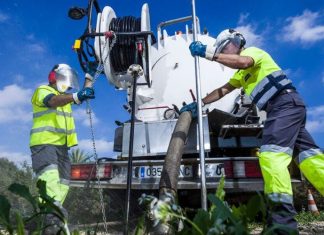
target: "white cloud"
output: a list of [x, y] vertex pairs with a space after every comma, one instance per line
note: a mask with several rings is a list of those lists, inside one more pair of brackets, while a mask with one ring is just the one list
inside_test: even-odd
[[0, 13], [0, 23], [6, 22], [9, 18], [9, 16], [1, 12]]
[[17, 83], [22, 83], [24, 80], [24, 76], [21, 74], [17, 74], [13, 76], [13, 80]]
[[20, 152], [10, 151], [9, 151], [3, 147], [0, 146], [0, 158], [5, 158], [12, 162], [13, 162], [18, 166], [24, 163], [25, 162], [27, 162], [27, 164], [31, 165], [31, 156], [28, 154]]
[[293, 17], [289, 17], [287, 20], [289, 24], [285, 26], [283, 30], [283, 38], [285, 41], [292, 42], [299, 41], [302, 43], [312, 43], [317, 41], [324, 40], [324, 25], [316, 24], [317, 20], [324, 17], [324, 15], [317, 12], [312, 12], [308, 10], [305, 10], [302, 15], [297, 16]]
[[255, 33], [255, 28], [250, 24], [246, 24], [248, 25], [240, 26], [239, 26], [234, 29], [236, 30], [244, 35], [245, 38], [247, 43], [245, 44], [248, 46], [253, 46], [251, 45], [258, 47], [262, 47], [263, 43], [263, 39], [262, 36]]
[[13, 122], [20, 121], [25, 123], [31, 121], [32, 114], [31, 113], [31, 108], [30, 101], [32, 94], [32, 89], [26, 89], [15, 84], [11, 84], [13, 85], [5, 86], [0, 92], [0, 101], [1, 99], [0, 108], [0, 123], [8, 123]]
[[6, 86], [1, 90], [0, 91], [0, 100], [1, 100], [0, 104], [0, 108], [5, 107], [11, 107], [11, 108], [17, 105], [22, 105], [31, 103], [30, 102], [31, 97], [32, 93], [32, 90], [21, 87], [15, 84], [10, 85]]
[[[78, 108], [73, 110], [73, 116], [75, 120], [81, 122], [82, 125], [88, 127], [90, 126], [89, 114], [87, 113], [86, 109], [80, 108]], [[94, 112], [92, 110], [92, 119], [93, 125], [96, 125], [99, 121]]]
[[34, 34], [30, 34], [26, 36], [27, 39], [33, 41], [31, 40], [35, 40], [35, 35]]
[[250, 14], [248, 13], [241, 13], [239, 19], [238, 24], [241, 25], [245, 23]]
[[42, 54], [46, 52], [46, 50], [45, 46], [41, 45], [43, 44], [35, 43], [30, 43], [32, 44], [28, 44], [26, 45], [28, 49], [31, 53], [35, 53]]
[[[99, 140], [95, 140], [97, 155], [98, 153], [98, 157], [111, 157], [113, 150], [113, 143], [103, 139], [97, 139]], [[79, 148], [91, 154], [93, 153], [93, 144], [91, 140], [89, 139], [83, 139], [78, 141], [79, 144], [78, 144], [77, 148]]]
[[307, 130], [311, 132], [312, 133], [324, 133], [324, 105], [322, 105], [320, 106], [312, 107], [308, 109], [307, 115], [308, 117], [306, 125]]

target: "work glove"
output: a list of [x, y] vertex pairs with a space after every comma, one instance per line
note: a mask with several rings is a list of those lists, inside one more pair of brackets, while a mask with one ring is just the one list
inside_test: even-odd
[[190, 44], [189, 48], [192, 56], [199, 56], [205, 58], [209, 60], [213, 60], [215, 53], [216, 49], [214, 46], [210, 46], [202, 44], [200, 41], [195, 41]]
[[198, 115], [198, 113], [197, 102], [193, 102], [184, 106], [180, 109], [180, 114], [187, 111], [191, 112], [192, 116], [192, 118], [196, 118]]
[[94, 93], [94, 89], [89, 87], [85, 87], [87, 88], [84, 88], [78, 92], [77, 93], [73, 93], [73, 98], [76, 104], [81, 104], [84, 100], [89, 99], [94, 99], [95, 97]]

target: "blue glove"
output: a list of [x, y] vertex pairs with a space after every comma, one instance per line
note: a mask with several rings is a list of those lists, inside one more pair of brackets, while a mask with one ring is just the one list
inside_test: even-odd
[[88, 63], [87, 61], [85, 68], [85, 72], [89, 74], [93, 77], [95, 74], [97, 70], [97, 66], [98, 66], [97, 62], [93, 61], [89, 61]]
[[193, 102], [184, 106], [180, 109], [180, 115], [182, 112], [189, 111], [190, 111], [192, 115], [192, 118], [196, 118], [198, 116], [197, 103], [198, 102]]
[[216, 52], [216, 48], [215, 46], [205, 45], [203, 44], [199, 41], [195, 41], [190, 44], [189, 48], [192, 56], [199, 56], [207, 59], [212, 61], [215, 59], [215, 55], [218, 56], [218, 55]]
[[85, 88], [84, 88], [78, 92], [77, 93], [77, 97], [80, 102], [82, 102], [87, 99], [94, 99], [95, 97], [94, 93], [94, 89], [92, 88], [87, 87]]
[[194, 41], [196, 42], [192, 42], [189, 47], [190, 51], [192, 56], [197, 56], [204, 57], [205, 59], [206, 55], [206, 50], [207, 46], [202, 44], [200, 41]]

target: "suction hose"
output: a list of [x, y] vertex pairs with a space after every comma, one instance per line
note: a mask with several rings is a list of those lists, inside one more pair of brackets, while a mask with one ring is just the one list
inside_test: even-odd
[[[190, 125], [192, 120], [192, 116], [190, 112], [181, 113], [177, 122], [171, 138], [165, 159], [160, 181], [159, 188], [159, 200], [165, 201], [168, 200], [171, 204], [176, 203], [178, 178], [180, 169], [181, 162], [183, 151], [185, 145], [189, 130]], [[161, 235], [174, 234], [173, 228], [166, 223], [160, 223], [153, 228], [152, 234]], [[169, 200], [171, 196], [171, 201]]]
[[180, 114], [177, 122], [170, 141], [165, 159], [160, 181], [159, 188], [159, 194], [161, 198], [166, 192], [171, 193], [175, 198], [177, 190], [178, 178], [183, 151], [184, 146], [186, 141], [192, 119], [192, 116], [190, 112], [184, 112]]

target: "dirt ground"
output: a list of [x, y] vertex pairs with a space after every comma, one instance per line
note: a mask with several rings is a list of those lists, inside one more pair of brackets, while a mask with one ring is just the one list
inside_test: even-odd
[[[300, 225], [299, 228], [299, 234], [302, 235], [324, 235], [324, 221], [316, 221], [318, 222], [313, 222], [307, 225]], [[251, 233], [251, 235], [257, 235], [261, 234], [262, 228], [255, 228]]]

